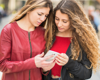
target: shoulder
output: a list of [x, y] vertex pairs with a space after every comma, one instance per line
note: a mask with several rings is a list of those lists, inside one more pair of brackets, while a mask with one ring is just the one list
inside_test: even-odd
[[5, 25], [3, 29], [2, 30], [0, 36], [1, 34], [1, 38], [8, 39], [12, 38], [11, 37], [12, 31], [12, 29], [14, 25], [14, 23], [10, 23], [6, 25]]
[[11, 31], [12, 27], [13, 29], [14, 23], [15, 22], [11, 23], [10, 23], [4, 26], [5, 27], [1, 30], [4, 31]]
[[13, 23], [6, 24], [2, 30], [1, 33], [1, 35], [11, 35], [12, 33], [12, 29], [14, 28], [15, 24], [15, 22], [11, 22]]

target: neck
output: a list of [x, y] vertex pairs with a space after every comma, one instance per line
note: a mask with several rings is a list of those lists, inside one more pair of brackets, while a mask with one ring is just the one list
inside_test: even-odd
[[25, 16], [25, 17], [18, 21], [17, 22], [20, 28], [21, 28], [29, 32], [32, 31], [36, 30], [35, 29], [35, 26], [32, 25], [28, 18], [28, 15]]
[[72, 31], [68, 30], [70, 31], [62, 32], [57, 31], [59, 32], [55, 35], [62, 37], [72, 37]]

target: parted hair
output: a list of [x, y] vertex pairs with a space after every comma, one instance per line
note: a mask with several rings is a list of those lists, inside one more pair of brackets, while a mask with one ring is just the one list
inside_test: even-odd
[[[87, 56], [87, 57], [90, 61], [91, 63], [91, 67], [88, 68], [94, 67], [92, 68], [95, 70], [96, 70], [98, 65], [99, 65], [98, 61], [100, 61], [99, 46], [98, 38], [94, 28], [93, 27], [90, 22], [88, 18], [84, 12], [84, 11], [79, 3], [74, 0], [63, 0], [61, 1], [60, 1], [58, 5], [55, 7], [54, 12], [54, 21], [55, 19], [55, 15], [57, 10], [58, 10], [62, 11], [60, 12], [66, 14], [69, 16], [70, 22], [70, 28], [72, 32], [72, 36], [71, 45], [72, 58], [73, 60], [77, 60], [79, 56], [82, 51], [80, 50], [82, 49], [86, 52]], [[54, 25], [51, 27], [53, 27], [52, 29], [52, 33], [51, 37], [50, 35], [48, 36], [53, 39], [50, 40], [54, 39], [53, 38], [53, 36], [54, 38], [58, 30], [55, 24], [55, 21], [54, 23], [53, 21]], [[52, 41], [49, 40], [46, 44], [47, 50], [49, 49], [52, 42]], [[49, 35], [44, 35], [47, 36]]]

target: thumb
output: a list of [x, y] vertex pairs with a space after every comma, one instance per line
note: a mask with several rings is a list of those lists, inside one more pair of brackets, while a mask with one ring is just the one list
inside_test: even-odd
[[40, 57], [43, 57], [44, 56], [44, 52], [43, 51], [41, 55], [40, 53]]

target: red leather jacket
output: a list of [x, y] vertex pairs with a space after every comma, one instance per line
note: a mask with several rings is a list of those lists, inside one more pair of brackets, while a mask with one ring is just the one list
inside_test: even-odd
[[33, 31], [29, 32], [24, 30], [20, 28], [16, 22], [12, 22], [14, 23], [7, 24], [3, 29], [1, 33], [0, 46], [0, 71], [4, 72], [3, 73], [3, 75], [2, 80], [42, 80], [41, 72], [39, 68], [36, 67], [35, 63], [34, 58], [37, 54], [41, 54], [44, 51], [45, 47], [44, 33], [44, 29], [42, 27], [38, 27]]

